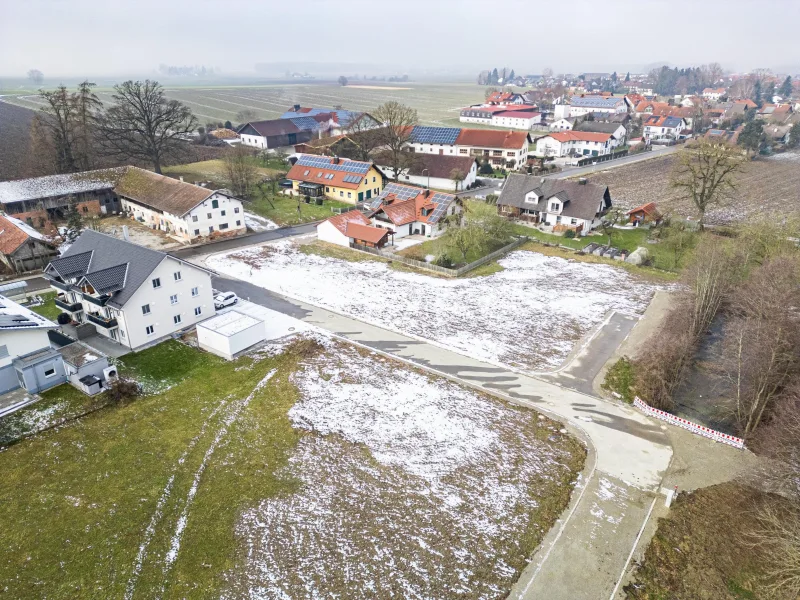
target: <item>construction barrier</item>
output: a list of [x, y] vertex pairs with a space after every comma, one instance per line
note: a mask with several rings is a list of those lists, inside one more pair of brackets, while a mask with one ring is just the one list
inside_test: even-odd
[[724, 443], [739, 449], [744, 449], [744, 440], [740, 438], [723, 433], [697, 424], [688, 420], [678, 417], [667, 412], [656, 409], [650, 406], [639, 398], [635, 396], [634, 405], [646, 414], [656, 418], [718, 442]]

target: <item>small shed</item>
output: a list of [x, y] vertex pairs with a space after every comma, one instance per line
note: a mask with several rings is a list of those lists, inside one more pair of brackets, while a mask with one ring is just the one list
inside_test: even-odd
[[39, 393], [65, 382], [67, 379], [62, 358], [58, 351], [48, 347], [15, 358], [12, 362], [21, 387], [25, 388], [30, 393]]
[[68, 381], [75, 387], [88, 395], [94, 395], [102, 391], [105, 386], [105, 376], [104, 372], [109, 366], [107, 356], [80, 342], [75, 342], [57, 349], [63, 360]]
[[232, 360], [249, 348], [262, 342], [266, 339], [266, 329], [264, 320], [234, 310], [216, 316], [197, 325], [197, 337], [199, 346], [205, 350], [228, 360]]
[[629, 222], [638, 225], [638, 224], [647, 223], [657, 224], [661, 221], [662, 217], [654, 202], [650, 202], [625, 212], [629, 219]]

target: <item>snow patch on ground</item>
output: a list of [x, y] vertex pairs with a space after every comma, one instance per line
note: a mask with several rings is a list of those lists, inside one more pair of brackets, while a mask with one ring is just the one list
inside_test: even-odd
[[395, 589], [397, 597], [422, 599], [447, 597], [504, 598], [525, 563], [531, 548], [520, 547], [521, 532], [536, 528], [540, 501], [562, 480], [570, 454], [559, 440], [556, 425], [530, 411], [512, 408], [444, 380], [431, 378], [373, 354], [365, 355], [351, 347], [321, 339], [328, 351], [307, 363], [293, 377], [301, 398], [288, 414], [294, 425], [314, 434], [303, 436], [282, 474], [300, 481], [297, 493], [267, 500], [244, 513], [236, 529], [246, 546], [243, 573], [229, 573], [231, 588], [222, 598], [310, 598], [382, 596], [379, 590]]
[[256, 232], [277, 229], [278, 225], [271, 220], [249, 212], [245, 212], [244, 217], [245, 223], [248, 228]]
[[499, 261], [505, 270], [488, 276], [454, 280], [392, 270], [385, 263], [373, 261], [353, 262], [299, 252], [292, 242], [284, 241], [276, 244], [211, 257], [208, 261], [210, 267], [261, 286], [392, 330], [425, 338], [461, 353], [492, 363], [533, 370], [551, 369], [560, 365], [581, 337], [601, 322], [609, 310], [641, 314], [656, 288], [639, 281], [623, 269], [609, 265], [589, 264], [527, 251], [512, 252]]

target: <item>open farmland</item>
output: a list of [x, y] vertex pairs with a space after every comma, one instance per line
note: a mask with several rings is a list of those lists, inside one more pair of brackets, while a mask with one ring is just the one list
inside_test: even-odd
[[28, 110], [0, 101], [0, 130], [2, 141], [0, 141], [0, 181], [8, 179], [15, 179], [24, 177], [29, 174], [30, 126], [34, 113]]
[[[738, 188], [734, 197], [706, 213], [707, 224], [723, 224], [742, 221], [752, 216], [768, 213], [774, 216], [782, 216], [800, 213], [800, 153], [794, 152], [758, 159], [748, 164], [745, 171], [738, 175]], [[670, 178], [677, 160], [675, 154], [602, 171], [588, 176], [592, 182], [609, 186], [614, 203], [618, 207], [627, 209], [652, 201], [657, 203], [662, 212], [682, 217], [697, 216], [691, 200], [680, 198], [678, 192], [670, 187]]]
[[[293, 105], [328, 107], [339, 105], [346, 109], [367, 111], [374, 110], [378, 105], [391, 100], [412, 106], [417, 110], [422, 124], [458, 126], [459, 111], [462, 107], [483, 101], [486, 88], [475, 84], [428, 84], [406, 83], [394, 85], [382, 82], [375, 86], [363, 86], [340, 86], [336, 84], [287, 84], [263, 86], [223, 87], [181, 87], [167, 88], [168, 96], [179, 100], [188, 105], [201, 122], [230, 120], [236, 122], [238, 112], [248, 109], [254, 111], [259, 119], [276, 118]], [[41, 107], [41, 100], [35, 95], [6, 96], [4, 100], [29, 108], [36, 109]], [[103, 90], [97, 94], [104, 103], [111, 103], [111, 91]]]

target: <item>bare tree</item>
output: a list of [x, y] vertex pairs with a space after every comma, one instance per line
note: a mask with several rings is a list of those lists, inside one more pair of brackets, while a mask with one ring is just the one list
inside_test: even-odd
[[732, 299], [731, 316], [726, 325], [724, 343], [724, 361], [726, 373], [733, 384], [736, 402], [736, 416], [742, 437], [750, 437], [772, 409], [775, 401], [797, 371], [800, 352], [800, 328], [795, 311], [800, 301], [800, 260], [795, 256], [783, 256], [771, 260], [754, 270], [746, 282], [738, 287]]
[[79, 84], [77, 93], [73, 97], [73, 104], [75, 131], [75, 142], [77, 153], [76, 159], [81, 170], [89, 170], [95, 167], [95, 145], [97, 134], [97, 117], [102, 109], [102, 103], [92, 90], [97, 84], [85, 80]]
[[32, 69], [27, 72], [27, 76], [29, 80], [37, 86], [41, 85], [44, 77], [42, 72], [37, 69]]
[[250, 109], [243, 109], [236, 114], [236, 119], [240, 124], [244, 124], [253, 121], [257, 120], [257, 114], [254, 110]]
[[454, 184], [454, 191], [458, 191], [460, 186], [464, 180], [466, 176], [462, 170], [456, 168], [450, 171], [449, 178]]
[[418, 124], [417, 110], [394, 101], [390, 101], [379, 106], [372, 115], [384, 126], [380, 129], [379, 143], [384, 155], [387, 166], [391, 168], [393, 173], [393, 178], [396, 182], [399, 177], [410, 169], [415, 160], [415, 155], [406, 148], [412, 140], [413, 127]]
[[[345, 153], [339, 155], [358, 160], [368, 161], [371, 159], [373, 152], [383, 144], [386, 137], [386, 132], [381, 131], [382, 127], [367, 113], [362, 114], [353, 118], [348, 124], [345, 131], [352, 144]], [[352, 157], [347, 155], [352, 153]]]
[[756, 510], [752, 529], [746, 533], [745, 539], [753, 546], [765, 554], [766, 573], [763, 578], [765, 591], [773, 597], [788, 598], [800, 598], [800, 508], [793, 506], [787, 510], [781, 510], [772, 503], [767, 501]]
[[55, 160], [56, 170], [60, 173], [67, 173], [79, 171], [78, 162], [75, 155], [75, 123], [74, 102], [72, 96], [65, 86], [61, 85], [55, 90], [50, 92], [42, 90], [39, 94], [46, 104], [41, 110], [41, 116], [38, 124], [45, 130], [52, 141], [52, 147], [55, 152]]
[[179, 101], [166, 98], [162, 87], [157, 81], [129, 81], [115, 87], [115, 92], [112, 96], [114, 103], [101, 116], [99, 129], [104, 147], [111, 153], [126, 159], [137, 160], [152, 164], [154, 171], [160, 174], [164, 162], [179, 155], [187, 149], [184, 139], [196, 129], [198, 123], [190, 109]]
[[241, 198], [248, 198], [259, 181], [260, 175], [258, 169], [255, 164], [252, 152], [246, 146], [238, 145], [226, 154], [223, 159], [223, 163], [226, 182], [232, 192], [237, 196]]
[[347, 77], [343, 76], [339, 76], [338, 80], [337, 80], [340, 86], [345, 86], [348, 84], [348, 80]]
[[689, 145], [680, 153], [671, 184], [675, 188], [681, 193], [683, 198], [692, 200], [699, 214], [699, 226], [703, 228], [706, 211], [711, 207], [719, 204], [731, 196], [736, 189], [735, 175], [743, 169], [746, 159], [741, 150], [727, 143], [701, 139]]

